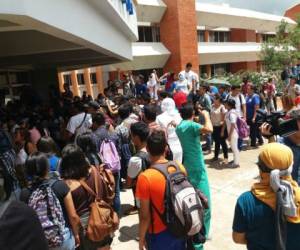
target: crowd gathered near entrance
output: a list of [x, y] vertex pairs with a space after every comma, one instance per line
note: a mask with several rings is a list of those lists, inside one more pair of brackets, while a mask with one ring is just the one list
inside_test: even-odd
[[[25, 88], [19, 99], [13, 100], [0, 107], [0, 249], [61, 250], [110, 250], [121, 216], [137, 213], [139, 220], [138, 249], [165, 250], [205, 249], [205, 240], [215, 236], [210, 233], [211, 215], [211, 199], [209, 182], [204, 155], [214, 153], [209, 162], [223, 168], [240, 168], [240, 154], [261, 146], [257, 161], [260, 177], [250, 190], [242, 194], [237, 201], [234, 216], [232, 237], [234, 242], [246, 245], [249, 250], [265, 249], [270, 250], [299, 250], [300, 216], [300, 132], [295, 132], [281, 137], [274, 135], [268, 119], [259, 124], [258, 117], [263, 110], [268, 117], [278, 110], [284, 114], [281, 118], [285, 120], [292, 119], [298, 111], [300, 102], [299, 74], [296, 66], [285, 68], [281, 75], [284, 85], [282, 96], [278, 97], [277, 79], [273, 78], [265, 79], [258, 87], [245, 76], [240, 84], [230, 86], [223, 84], [212, 86], [201, 82], [191, 63], [187, 63], [185, 69], [177, 74], [169, 72], [161, 76], [154, 70], [147, 78], [128, 72], [122, 82], [109, 81], [105, 90], [94, 99], [85, 93], [80, 97], [74, 96], [68, 84], [64, 84], [64, 93], [59, 93], [55, 87], [50, 87], [47, 101], [43, 101], [32, 88]], [[120, 193], [122, 189], [131, 189], [135, 205], [123, 212], [121, 208]], [[228, 159], [231, 153], [233, 161]]]

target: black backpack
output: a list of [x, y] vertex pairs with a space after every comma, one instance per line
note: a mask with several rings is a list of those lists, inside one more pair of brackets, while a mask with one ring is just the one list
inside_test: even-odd
[[151, 163], [149, 158], [149, 154], [146, 152], [142, 151], [138, 151], [134, 156], [141, 158], [142, 162], [142, 171], [144, 171], [150, 167]]
[[[166, 186], [164, 198], [164, 212], [162, 215], [151, 201], [151, 205], [167, 227], [170, 233], [179, 238], [187, 238], [199, 234], [201, 243], [205, 242], [204, 213], [205, 210], [208, 206], [207, 198], [198, 190], [193, 187], [185, 175], [180, 169], [176, 162], [169, 162], [166, 164], [161, 164], [153, 165], [152, 168], [163, 174], [166, 180]], [[175, 172], [169, 174], [168, 169], [171, 167], [176, 168]]]

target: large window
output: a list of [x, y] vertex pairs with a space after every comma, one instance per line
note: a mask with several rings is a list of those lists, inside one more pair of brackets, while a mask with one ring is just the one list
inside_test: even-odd
[[230, 32], [226, 31], [210, 31], [209, 34], [209, 41], [212, 42], [230, 42]]
[[221, 76], [225, 74], [226, 73], [230, 72], [230, 64], [226, 63], [224, 64], [216, 64], [212, 65], [212, 75], [217, 76]]
[[262, 38], [263, 42], [265, 42], [269, 41], [274, 38], [275, 38], [275, 35], [273, 34], [262, 34]]
[[72, 83], [71, 79], [71, 75], [69, 74], [65, 74], [63, 75], [64, 83], [64, 84], [68, 84], [70, 86]]
[[197, 30], [197, 36], [198, 42], [205, 42], [205, 31], [203, 30]]
[[77, 76], [78, 85], [84, 85], [85, 84], [84, 79], [84, 74], [80, 73], [78, 73]]
[[97, 80], [96, 73], [94, 72], [92, 73], [90, 73], [91, 84], [97, 84]]
[[157, 26], [139, 26], [138, 28], [139, 38], [139, 42], [160, 42], [160, 28]]

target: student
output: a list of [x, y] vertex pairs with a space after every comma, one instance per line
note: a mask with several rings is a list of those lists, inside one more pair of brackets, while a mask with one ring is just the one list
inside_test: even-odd
[[16, 249], [21, 250], [25, 249], [36, 250], [48, 250], [48, 245], [42, 228], [39, 220], [34, 210], [30, 208], [22, 202], [16, 201], [10, 198], [13, 191], [12, 187], [10, 184], [10, 179], [9, 175], [0, 163], [0, 249]]
[[[147, 125], [143, 122], [138, 122], [136, 123], [131, 125], [130, 131], [131, 135], [131, 139], [135, 147], [136, 153], [135, 155], [131, 157], [128, 165], [127, 178], [126, 183], [128, 187], [132, 187], [133, 193], [134, 194], [135, 194], [136, 186], [137, 179], [140, 173], [150, 167], [150, 161], [148, 153], [146, 147], [147, 143], [147, 139], [149, 135], [149, 129]], [[137, 205], [135, 199], [135, 206], [127, 212], [127, 214], [131, 214], [137, 210]]]
[[[181, 122], [176, 128], [176, 132], [181, 143], [183, 151], [183, 163], [187, 171], [189, 180], [192, 185], [196, 188], [202, 191], [208, 199], [209, 205], [210, 208], [210, 189], [209, 185], [208, 178], [206, 171], [204, 159], [200, 142], [200, 133], [211, 133], [213, 129], [209, 116], [208, 112], [204, 110], [200, 111], [204, 117], [205, 121], [205, 125], [201, 125], [193, 121], [194, 113], [194, 108], [193, 104], [188, 103], [183, 105], [180, 111], [181, 116], [183, 120]], [[206, 232], [206, 236], [208, 235], [210, 228], [211, 211], [209, 207], [209, 209], [205, 210], [204, 221]], [[203, 245], [194, 243], [194, 247], [198, 250], [199, 249], [203, 249]]]
[[[149, 250], [186, 250], [186, 241], [182, 239], [178, 239], [169, 232], [157, 213], [151, 208], [151, 203], [162, 213], [164, 210], [164, 200], [166, 180], [162, 174], [151, 167], [139, 175], [136, 190], [136, 197], [140, 204], [139, 227], [139, 249], [143, 250], [147, 245]], [[147, 138], [147, 148], [150, 157], [151, 165], [160, 164], [166, 164], [169, 162], [165, 157], [165, 152], [167, 147], [167, 143], [164, 131], [155, 131]], [[183, 172], [185, 171], [182, 165], [180, 167]]]
[[153, 131], [161, 128], [157, 122], [156, 124], [157, 110], [157, 106], [152, 104], [150, 105], [146, 105], [144, 108], [144, 119], [143, 119], [145, 123], [149, 126], [150, 131]]
[[238, 143], [239, 137], [237, 129], [237, 120], [239, 115], [238, 114], [236, 110], [236, 104], [234, 99], [228, 99], [225, 104], [225, 107], [228, 111], [225, 116], [226, 128], [227, 128], [228, 136], [227, 140], [228, 139], [234, 158], [233, 163], [229, 166], [235, 168], [239, 167], [239, 155], [240, 153], [238, 147]]
[[[61, 175], [70, 189], [76, 211], [76, 212], [80, 217], [82, 226], [85, 227], [87, 226], [87, 219], [90, 213], [90, 205], [95, 201], [95, 197], [85, 190], [85, 188], [81, 185], [80, 181], [84, 181], [95, 193], [95, 173], [99, 173], [97, 171], [93, 171], [93, 167], [91, 167], [88, 161], [87, 161], [83, 152], [79, 147], [73, 144], [68, 144], [62, 151], [61, 171]], [[112, 239], [109, 235], [102, 240], [103, 241], [95, 242], [90, 241], [85, 233], [82, 227], [79, 233], [80, 243], [80, 249], [101, 250], [109, 250]], [[99, 198], [109, 203], [106, 198], [103, 187], [99, 181], [98, 186], [98, 191], [100, 189]]]
[[300, 220], [300, 210], [299, 206], [300, 198], [300, 190], [298, 184], [293, 180], [291, 175], [293, 160], [293, 153], [291, 149], [283, 144], [275, 143], [271, 143], [263, 146], [258, 158], [258, 165], [260, 172], [260, 177], [257, 182], [253, 185], [251, 190], [244, 193], [239, 197], [236, 204], [233, 225], [233, 232], [232, 236], [235, 243], [246, 245], [248, 250], [255, 250], [259, 249], [270, 250], [278, 249], [295, 250], [299, 250]]
[[[46, 154], [40, 152], [36, 152], [28, 157], [25, 165], [27, 176], [31, 179], [32, 183], [30, 188], [23, 189], [20, 196], [20, 200], [26, 203], [30, 204], [31, 197], [37, 189], [44, 190], [42, 187], [49, 186], [59, 201], [63, 214], [63, 221], [59, 221], [60, 225], [65, 223], [63, 231], [63, 243], [60, 247], [51, 248], [49, 249], [58, 250], [73, 250], [75, 247], [75, 243], [74, 236], [75, 234], [76, 243], [79, 244], [79, 238], [78, 234], [79, 226], [80, 222], [75, 210], [70, 190], [68, 186], [61, 180], [53, 180], [49, 178], [49, 171], [50, 165]], [[48, 209], [52, 206], [48, 205]], [[39, 213], [38, 209], [36, 212]], [[51, 216], [48, 217], [51, 219]]]

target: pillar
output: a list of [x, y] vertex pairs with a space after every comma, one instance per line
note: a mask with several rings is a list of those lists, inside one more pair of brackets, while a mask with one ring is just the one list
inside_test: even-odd
[[186, 63], [191, 62], [193, 66], [193, 70], [199, 74], [198, 40], [197, 42], [197, 24], [196, 11], [195, 7], [196, 5], [195, 0], [163, 0], [167, 7], [166, 11], [161, 21], [160, 26], [160, 33], [161, 41], [167, 48], [171, 53], [171, 54], [164, 68], [164, 72], [173, 70], [171, 71], [177, 73], [185, 68]]
[[211, 78], [212, 73], [212, 69], [211, 65], [206, 65], [206, 71], [208, 78]]
[[92, 96], [93, 98], [93, 90], [90, 77], [90, 70], [89, 68], [85, 68], [84, 71], [84, 81], [87, 93], [87, 94]]
[[209, 30], [205, 30], [204, 32], [204, 36], [205, 42], [209, 42]]
[[78, 71], [75, 70], [71, 71], [71, 77], [72, 87], [72, 91], [74, 96], [80, 96], [80, 94], [78, 84], [77, 76], [77, 72]]
[[64, 91], [64, 87], [63, 89], [64, 81], [63, 73], [58, 73], [59, 88], [59, 90], [62, 94]]
[[262, 40], [262, 34], [260, 33], [256, 33], [256, 43], [262, 43], [263, 38]]
[[257, 61], [257, 70], [258, 72], [262, 72], [262, 61]]
[[104, 85], [103, 74], [102, 67], [98, 66], [100, 67], [96, 67], [96, 73], [97, 85], [98, 91], [99, 93], [103, 93], [104, 91]]

